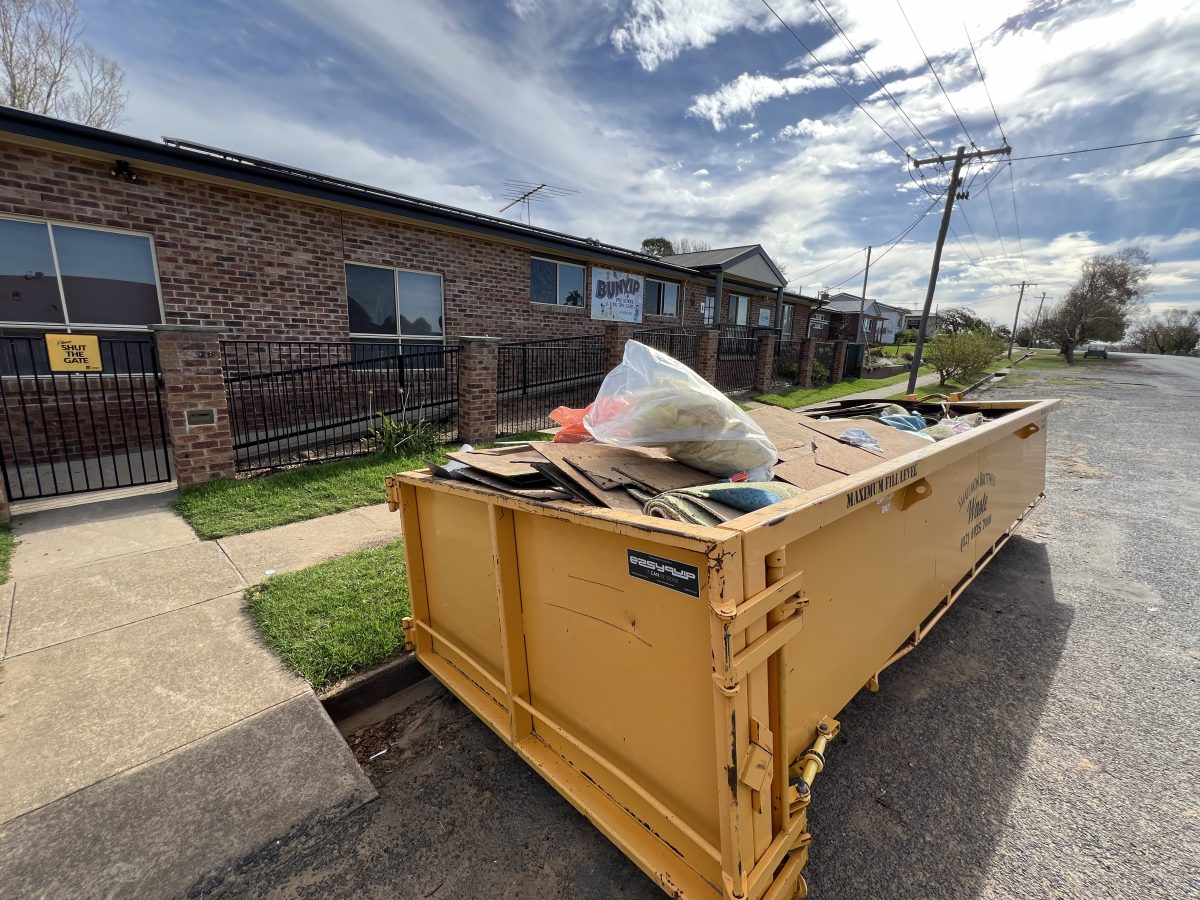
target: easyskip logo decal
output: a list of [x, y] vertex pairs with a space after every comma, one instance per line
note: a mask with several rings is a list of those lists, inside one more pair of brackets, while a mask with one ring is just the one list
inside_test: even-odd
[[628, 549], [628, 563], [630, 576], [694, 597], [699, 598], [699, 569], [694, 566], [650, 554]]

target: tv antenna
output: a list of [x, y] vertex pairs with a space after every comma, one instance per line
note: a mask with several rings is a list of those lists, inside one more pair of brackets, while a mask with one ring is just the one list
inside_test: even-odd
[[531, 224], [531, 209], [532, 203], [577, 194], [577, 190], [552, 185], [545, 183], [536, 183], [512, 179], [503, 181], [503, 189], [504, 195], [510, 202], [499, 211], [503, 213], [515, 205], [520, 204], [524, 206], [527, 224]]

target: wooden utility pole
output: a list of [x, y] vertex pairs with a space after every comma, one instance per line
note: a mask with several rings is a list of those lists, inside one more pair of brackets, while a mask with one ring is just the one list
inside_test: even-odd
[[[960, 145], [953, 159], [954, 163], [950, 183], [946, 192], [946, 203], [936, 244], [933, 262], [914, 352], [914, 357], [909, 375], [907, 394], [914, 395], [916, 388], [916, 383], [920, 367], [930, 311], [935, 291], [943, 247], [948, 229], [953, 205], [960, 182], [961, 169], [964, 161], [1011, 153], [1011, 147], [1007, 146], [994, 150], [965, 152], [965, 146]], [[944, 164], [949, 161], [950, 157], [938, 156], [929, 159], [912, 161], [915, 167], [932, 163]]]
[[868, 245], [867, 249], [866, 266], [864, 270], [864, 278], [862, 292], [860, 296], [860, 307], [858, 324], [859, 336], [861, 340], [864, 330], [864, 311], [872, 249], [872, 245]]
[[[1020, 292], [1014, 318], [1014, 324], [1010, 336], [1010, 342], [1008, 350], [1008, 360], [1012, 359], [1013, 348], [1015, 341], [1016, 329], [1017, 331], [1020, 310], [1023, 299], [1024, 290], [1029, 286], [1036, 286], [1036, 283], [1028, 283], [1024, 281], [1019, 284]], [[1019, 286], [1015, 284], [1009, 286]]]
[[1046, 292], [1043, 292], [1039, 304], [1038, 308], [1030, 333], [1030, 347], [1036, 338], [1037, 327], [1040, 320], [1040, 317], [1046, 296]]

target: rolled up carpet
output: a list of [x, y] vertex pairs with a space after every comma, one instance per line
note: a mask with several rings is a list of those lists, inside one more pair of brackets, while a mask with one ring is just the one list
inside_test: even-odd
[[678, 489], [657, 495], [646, 502], [644, 510], [647, 515], [704, 525], [712, 525], [735, 518], [745, 512], [753, 511], [805, 493], [804, 489], [782, 482], [768, 482], [718, 483]]

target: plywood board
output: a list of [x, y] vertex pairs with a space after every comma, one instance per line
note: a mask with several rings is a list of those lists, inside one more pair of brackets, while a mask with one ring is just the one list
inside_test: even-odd
[[645, 448], [627, 448], [597, 443], [578, 444], [551, 444], [535, 448], [548, 460], [562, 466], [570, 466], [586, 475], [593, 483], [602, 489], [609, 490], [625, 486], [638, 486], [657, 492], [709, 483], [715, 479], [711, 476], [675, 461], [661, 451]]
[[471, 451], [455, 451], [448, 454], [450, 458], [494, 476], [518, 480], [531, 478], [537, 475], [530, 463], [537, 461], [542, 461], [543, 457], [526, 446], [520, 446], [493, 450]]
[[851, 428], [858, 428], [867, 432], [878, 441], [882, 449], [882, 454], [873, 454], [881, 458], [890, 459], [918, 449], [927, 449], [929, 442], [885, 423], [869, 419], [849, 419], [821, 420], [803, 416], [806, 426], [839, 440], [842, 433]]
[[535, 464], [538, 471], [543, 473], [562, 486], [571, 485], [581, 496], [590, 498], [590, 502], [614, 509], [642, 512], [642, 504], [631, 496], [621, 487], [609, 490], [601, 489], [584, 474], [569, 464], [561, 464], [547, 460]]

